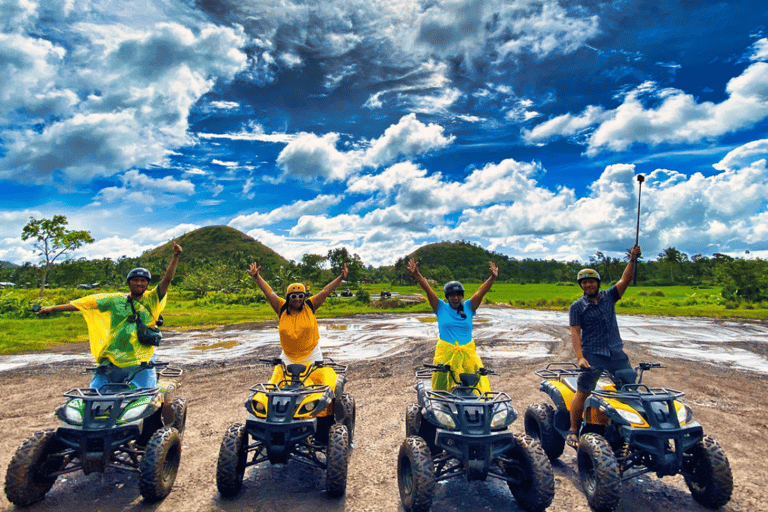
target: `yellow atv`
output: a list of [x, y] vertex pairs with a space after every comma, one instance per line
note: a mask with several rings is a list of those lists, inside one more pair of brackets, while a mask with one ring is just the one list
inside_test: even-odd
[[[682, 474], [695, 500], [705, 507], [717, 509], [729, 501], [733, 490], [732, 474], [725, 452], [714, 439], [704, 434], [702, 426], [692, 419], [692, 409], [681, 400], [685, 393], [667, 388], [651, 388], [642, 383], [643, 372], [662, 366], [657, 363], [640, 363], [637, 384], [625, 384], [618, 389], [608, 374], [603, 374], [585, 404], [583, 420], [580, 425], [577, 464], [589, 506], [597, 512], [614, 511], [620, 501], [621, 482], [654, 471], [658, 477]], [[577, 389], [577, 377], [583, 370], [573, 363], [552, 363], [534, 373], [543, 378], [540, 389], [549, 395], [553, 403], [529, 404], [524, 419], [526, 433], [539, 441], [550, 460], [556, 460], [563, 452], [570, 425], [570, 406]]]
[[[283, 464], [295, 460], [326, 471], [326, 491], [330, 497], [340, 497], [346, 493], [347, 468], [355, 419], [355, 403], [351, 395], [343, 393], [347, 367], [330, 362], [316, 362], [309, 365], [297, 364], [286, 365], [279, 358], [260, 361], [280, 367], [284, 378], [276, 382], [254, 384], [250, 389], [251, 393], [245, 404], [248, 415], [245, 423], [235, 423], [227, 430], [222, 441], [217, 466], [216, 480], [219, 493], [225, 497], [235, 496], [241, 489], [246, 467], [268, 461], [272, 464]], [[326, 384], [308, 384], [309, 376], [318, 369], [333, 369], [336, 375], [336, 387]]]

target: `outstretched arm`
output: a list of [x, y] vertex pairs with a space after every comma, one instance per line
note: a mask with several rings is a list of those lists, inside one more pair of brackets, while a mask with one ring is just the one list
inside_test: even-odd
[[639, 245], [632, 246], [630, 259], [624, 271], [620, 280], [616, 284], [617, 289], [621, 298], [632, 280], [637, 259], [641, 256], [641, 250]]
[[498, 268], [493, 262], [489, 262], [489, 265], [491, 274], [489, 278], [485, 281], [471, 298], [472, 310], [475, 311], [478, 309], [482, 302], [484, 296], [491, 288], [493, 284], [498, 277]]
[[315, 310], [319, 308], [330, 294], [337, 289], [337, 288], [348, 275], [348, 270], [345, 262], [339, 276], [331, 282], [317, 294], [310, 298], [315, 309]]
[[158, 296], [162, 299], [166, 294], [176, 270], [179, 257], [182, 251], [181, 247], [174, 239], [173, 244], [173, 253], [172, 258], [168, 266], [165, 274], [158, 287]]
[[254, 262], [250, 264], [249, 268], [247, 269], [247, 273], [252, 277], [265, 296], [267, 300], [275, 312], [275, 313], [279, 314], [280, 310], [280, 300], [265, 280], [260, 275], [261, 266]]
[[58, 305], [45, 307], [40, 308], [37, 312], [38, 315], [44, 314], [48, 314], [56, 312], [73, 311], [79, 311], [74, 305], [68, 304], [62, 304]]
[[416, 281], [426, 293], [428, 301], [433, 311], [437, 310], [439, 299], [426, 280], [421, 274], [418, 268], [418, 265], [413, 257], [408, 261], [408, 269], [412, 274]]

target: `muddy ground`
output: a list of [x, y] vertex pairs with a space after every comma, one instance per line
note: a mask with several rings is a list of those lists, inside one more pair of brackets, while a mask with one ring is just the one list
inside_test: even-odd
[[[346, 497], [336, 501], [325, 496], [324, 473], [293, 462], [283, 467], [264, 466], [247, 469], [243, 491], [234, 499], [221, 499], [215, 487], [215, 467], [222, 436], [229, 425], [245, 419], [243, 404], [251, 384], [268, 380], [271, 371], [258, 365], [253, 357], [221, 364], [186, 366], [181, 393], [188, 401], [188, 416], [180, 470], [172, 493], [159, 504], [146, 504], [139, 496], [136, 475], [109, 469], [105, 474], [71, 474], [59, 479], [44, 501], [28, 508], [34, 511], [233, 511], [246, 510], [292, 512], [305, 511], [401, 511], [396, 475], [396, 456], [404, 435], [404, 406], [415, 400], [413, 366], [431, 360], [434, 343], [416, 342], [411, 351], [383, 360], [350, 363], [348, 390], [357, 401], [356, 439], [350, 462]], [[645, 374], [647, 384], [683, 390], [705, 432], [718, 440], [725, 450], [733, 471], [735, 486], [732, 501], [720, 510], [750, 512], [768, 511], [768, 442], [768, 396], [765, 376], [700, 363], [649, 356], [639, 345], [626, 346], [632, 362], [656, 360], [668, 367]], [[0, 410], [0, 468], [5, 468], [17, 447], [36, 430], [57, 426], [53, 411], [62, 401], [61, 394], [68, 389], [87, 385], [88, 376], [82, 374], [80, 365], [63, 365], [0, 373], [3, 406]], [[492, 388], [509, 392], [521, 418], [511, 426], [513, 432], [523, 433], [522, 415], [527, 404], [547, 400], [533, 371], [549, 361], [572, 359], [567, 327], [551, 327], [551, 334], [560, 340], [551, 345], [552, 357], [536, 360], [485, 360], [485, 365], [501, 373], [491, 380]], [[638, 512], [673, 512], [706, 510], [693, 501], [681, 476], [659, 479], [647, 475], [624, 484], [620, 510]], [[504, 483], [494, 480], [470, 483], [457, 479], [438, 485], [432, 511], [461, 511], [520, 510]], [[589, 511], [580, 485], [573, 452], [569, 448], [553, 466], [556, 478], [556, 494], [549, 512]], [[0, 510], [14, 509], [0, 492]]]

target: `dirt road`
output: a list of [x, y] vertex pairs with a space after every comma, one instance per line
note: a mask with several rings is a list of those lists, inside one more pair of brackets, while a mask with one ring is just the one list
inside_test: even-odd
[[[348, 389], [357, 401], [356, 443], [351, 457], [346, 497], [336, 501], [325, 496], [324, 474], [294, 462], [282, 467], [248, 468], [243, 490], [235, 499], [223, 500], [215, 489], [215, 467], [222, 435], [231, 423], [245, 420], [244, 402], [251, 384], [269, 379], [270, 372], [249, 357], [216, 366], [199, 365], [186, 367], [181, 394], [188, 399], [188, 417], [180, 471], [171, 495], [159, 504], [146, 505], [139, 496], [136, 475], [114, 471], [86, 476], [80, 473], [60, 478], [44, 500], [28, 510], [63, 511], [81, 510], [118, 511], [150, 510], [165, 511], [230, 511], [247, 510], [293, 512], [313, 510], [334, 511], [401, 511], [396, 476], [396, 454], [404, 436], [405, 404], [415, 400], [412, 367], [431, 360], [434, 343], [419, 341], [409, 351], [379, 362], [350, 364]], [[698, 363], [649, 356], [641, 345], [626, 346], [632, 362], [656, 360], [668, 367], [645, 374], [647, 384], [683, 390], [696, 418], [724, 447], [733, 471], [735, 486], [732, 500], [722, 511], [768, 512], [768, 442], [768, 395], [764, 376]], [[0, 410], [0, 468], [4, 470], [17, 447], [36, 430], [57, 426], [53, 412], [65, 390], [88, 384], [80, 366], [61, 365], [0, 373], [3, 406]], [[549, 358], [529, 361], [487, 360], [483, 362], [501, 374], [491, 380], [492, 388], [509, 392], [521, 417], [527, 404], [547, 400], [538, 389], [540, 379], [532, 372], [547, 362], [572, 358], [567, 328], [553, 327], [554, 341]], [[682, 478], [646, 476], [624, 483], [620, 511], [647, 512], [706, 511], [692, 500]], [[521, 510], [504, 484], [495, 480], [469, 483], [457, 479], [438, 485], [432, 511], [462, 511]], [[555, 464], [556, 492], [550, 512], [589, 511], [581, 490], [573, 451], [567, 450]], [[0, 510], [14, 510], [2, 494], [0, 498]], [[510, 427], [515, 432], [523, 432], [522, 417]]]

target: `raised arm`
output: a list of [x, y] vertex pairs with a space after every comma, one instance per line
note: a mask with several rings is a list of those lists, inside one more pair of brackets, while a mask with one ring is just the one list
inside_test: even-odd
[[339, 276], [327, 285], [317, 294], [311, 297], [310, 299], [315, 310], [319, 308], [330, 294], [337, 289], [337, 288], [348, 275], [348, 270], [345, 262]]
[[412, 274], [416, 281], [426, 293], [428, 301], [433, 311], [437, 310], [439, 299], [426, 280], [421, 274], [418, 268], [418, 265], [413, 257], [408, 261], [408, 269]]
[[475, 311], [478, 309], [482, 302], [484, 296], [491, 288], [493, 284], [498, 277], [498, 268], [493, 262], [489, 262], [490, 271], [491, 275], [478, 289], [475, 294], [471, 298], [472, 310]]
[[176, 271], [178, 260], [182, 251], [182, 248], [174, 239], [173, 244], [173, 254], [164, 276], [158, 286], [158, 294], [161, 299], [165, 296]]
[[254, 262], [250, 264], [247, 272], [254, 280], [263, 293], [276, 314], [280, 314], [280, 299], [266, 282], [260, 275], [261, 266]]
[[629, 285], [634, 275], [634, 270], [637, 260], [641, 255], [641, 250], [639, 245], [634, 245], [630, 251], [631, 255], [629, 260], [620, 280], [616, 284], [617, 289], [621, 298]]

